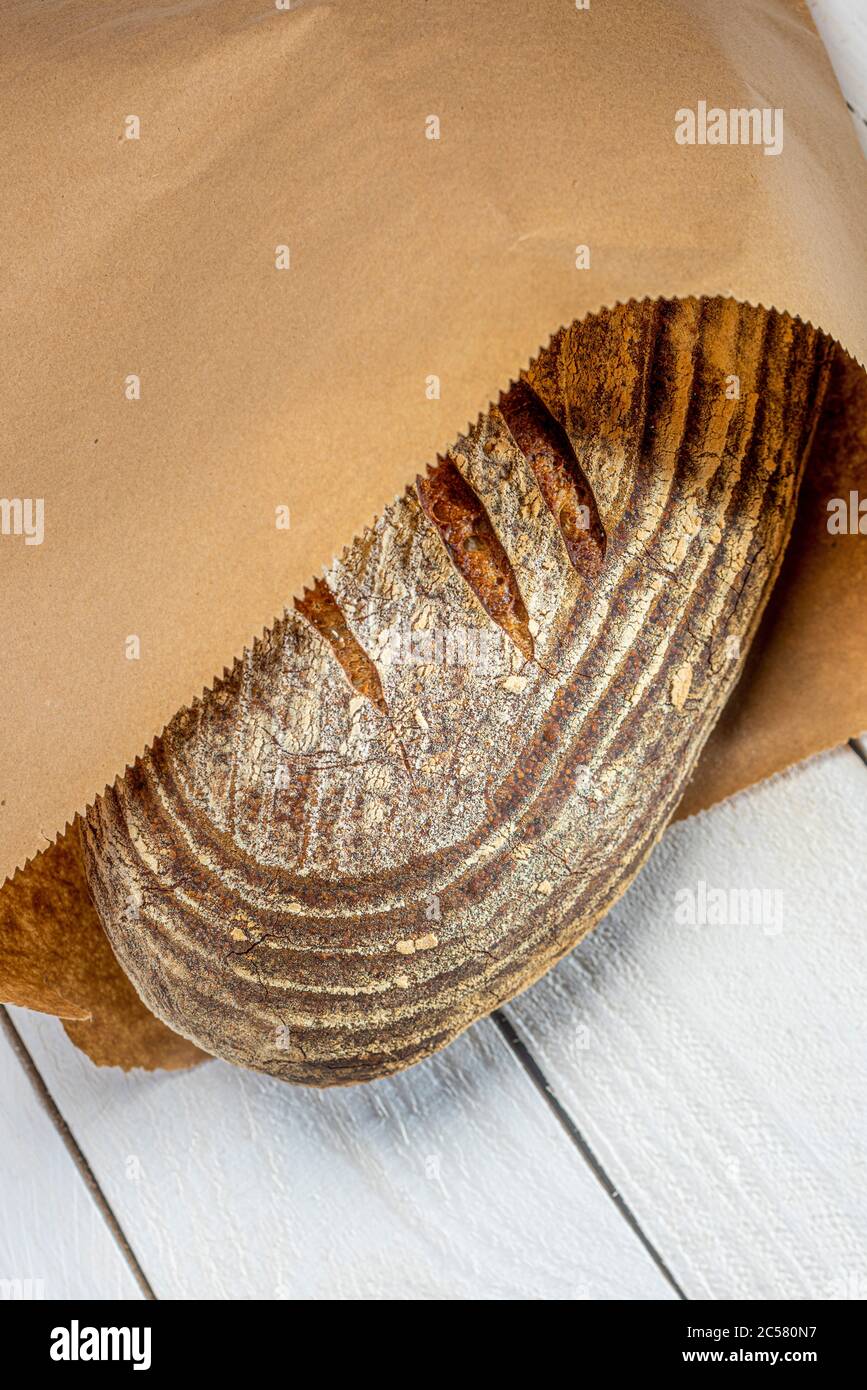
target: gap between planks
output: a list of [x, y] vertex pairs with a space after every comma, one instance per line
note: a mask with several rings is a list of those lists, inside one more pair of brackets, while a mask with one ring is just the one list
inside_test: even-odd
[[855, 118], [866, 126], [867, 126], [867, 117], [864, 117], [861, 113], [850, 101], [846, 100], [846, 105], [848, 110]]
[[528, 1043], [520, 1036], [507, 1017], [498, 1009], [490, 1016], [531, 1082], [542, 1096], [571, 1142], [623, 1219], [681, 1301], [688, 1301], [688, 1297], [659, 1252], [647, 1236], [633, 1212], [622, 1196], [576, 1124], [560, 1100]]
[[857, 756], [864, 765], [867, 766], [867, 734], [863, 734], [858, 738], [853, 738], [848, 741], [848, 746]]
[[[560, 1100], [529, 1040], [518, 1033], [510, 1021], [499, 1009], [490, 1015], [530, 1079], [548, 1104], [564, 1131], [621, 1215], [664, 1277], [681, 1300], [689, 1301], [689, 1297], [680, 1285], [661, 1254], [646, 1234], [637, 1218], [618, 1190], [567, 1109]], [[848, 739], [848, 746], [867, 768], [867, 732], [859, 737]]]
[[156, 1301], [156, 1295], [145, 1274], [122, 1227], [104, 1193], [92, 1169], [62, 1114], [35, 1062], [14, 1024], [6, 1008], [0, 1004], [0, 1031], [5, 1036], [23, 1069], [40, 1104], [49, 1117], [78, 1171], [87, 1191], [97, 1207], [112, 1237], [145, 1299]]

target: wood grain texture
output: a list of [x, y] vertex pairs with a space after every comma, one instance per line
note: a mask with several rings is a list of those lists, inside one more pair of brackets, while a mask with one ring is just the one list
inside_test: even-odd
[[[845, 747], [807, 762], [668, 830], [647, 867], [596, 934], [534, 988], [506, 1010], [575, 1121], [690, 1298], [863, 1299], [867, 1296], [867, 1209], [863, 1200], [867, 1162], [867, 1030], [863, 1005], [867, 966], [865, 843], [867, 839], [867, 768]], [[677, 920], [678, 894], [703, 882], [710, 888], [739, 893], [781, 893], [780, 911], [700, 925]]]
[[160, 1298], [275, 1299], [670, 1299], [674, 1293], [567, 1138], [492, 1023], [485, 1021], [448, 1050], [410, 1073], [351, 1090], [303, 1091], [218, 1063], [169, 1077], [94, 1068], [71, 1046], [55, 1020], [15, 1010], [15, 1018]]
[[106, 1227], [101, 1214], [47, 1114], [40, 1105], [17, 1058], [5, 1036], [0, 1036], [0, 1301], [24, 1299], [138, 1299], [142, 1296], [127, 1264]]
[[843, 94], [851, 113], [857, 136], [867, 158], [867, 9], [861, 0], [808, 0], [808, 5], [819, 33], [825, 45]]
[[439, 469], [387, 512], [201, 704], [180, 713], [148, 755], [91, 811], [83, 831], [89, 880], [107, 935], [146, 1004], [177, 1032], [230, 1061], [305, 1084], [347, 1084], [391, 1073], [428, 1055], [544, 972], [590, 930], [631, 880], [663, 830], [738, 673], [781, 561], [794, 512], [802, 462], [824, 389], [830, 345], [820, 334], [786, 317], [723, 300], [623, 306], [560, 333], [508, 396], [456, 445]]

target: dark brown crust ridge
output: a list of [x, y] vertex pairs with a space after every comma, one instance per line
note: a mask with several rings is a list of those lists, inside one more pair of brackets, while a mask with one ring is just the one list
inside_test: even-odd
[[720, 299], [624, 305], [565, 331], [429, 476], [385, 513], [204, 700], [178, 714], [147, 756], [88, 815], [82, 836], [91, 891], [113, 948], [147, 1005], [177, 1032], [230, 1061], [310, 1085], [349, 1084], [388, 1074], [425, 1057], [540, 976], [591, 929], [630, 882], [664, 828], [738, 674], [782, 559], [794, 514], [803, 461], [824, 390], [830, 347], [825, 337], [786, 316]]

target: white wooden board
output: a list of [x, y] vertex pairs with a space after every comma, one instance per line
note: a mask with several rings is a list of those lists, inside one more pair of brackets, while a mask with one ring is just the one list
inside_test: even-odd
[[826, 47], [844, 97], [848, 103], [859, 139], [867, 156], [867, 3], [863, 0], [808, 0], [814, 21]]
[[49, 1116], [41, 1106], [8, 1040], [0, 1033], [0, 1303], [8, 1299], [136, 1299], [142, 1297], [129, 1268], [107, 1228], [99, 1210]]
[[[570, 1113], [689, 1297], [714, 1298], [867, 1296], [867, 1026], [865, 1000], [867, 981], [867, 767], [845, 747], [808, 763], [671, 830], [638, 880], [594, 936], [507, 1011]], [[783, 915], [777, 921], [772, 897], [764, 925], [678, 925], [678, 892], [691, 889], [697, 907], [701, 881], [713, 888], [780, 891]]]
[[15, 1010], [15, 1019], [134, 1247], [157, 1297], [262, 1298], [667, 1298], [675, 1295], [619, 1214], [491, 1023], [483, 1023], [441, 1055], [396, 1078], [347, 1091], [309, 1092], [215, 1062], [185, 1075], [148, 1075], [96, 1069], [72, 1048], [56, 1021]]

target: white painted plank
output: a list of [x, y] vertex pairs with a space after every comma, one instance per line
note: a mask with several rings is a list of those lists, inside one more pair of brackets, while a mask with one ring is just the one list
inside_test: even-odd
[[[864, 904], [867, 899], [867, 768], [845, 747], [801, 766], [672, 829], [630, 891], [593, 936], [507, 1012], [644, 1229], [690, 1298], [867, 1296], [867, 1022], [867, 935]], [[779, 890], [783, 894], [780, 925], [769, 912], [766, 925], [686, 926], [676, 920], [679, 890], [697, 890], [701, 881], [715, 888]]]
[[867, 5], [864, 0], [808, 0], [814, 21], [827, 50], [842, 92], [850, 107], [857, 134], [867, 156]]
[[5, 1036], [0, 1033], [0, 1300], [26, 1298], [65, 1299], [138, 1299], [142, 1297], [129, 1268], [107, 1228], [101, 1214], [53, 1124], [39, 1102], [22, 1067]]
[[345, 1091], [307, 1092], [215, 1062], [187, 1074], [131, 1075], [95, 1068], [71, 1047], [55, 1020], [15, 1010], [15, 1018], [126, 1231], [158, 1297], [463, 1298], [668, 1298], [671, 1289], [601, 1188], [492, 1023], [484, 1023], [440, 1055], [396, 1078]]

